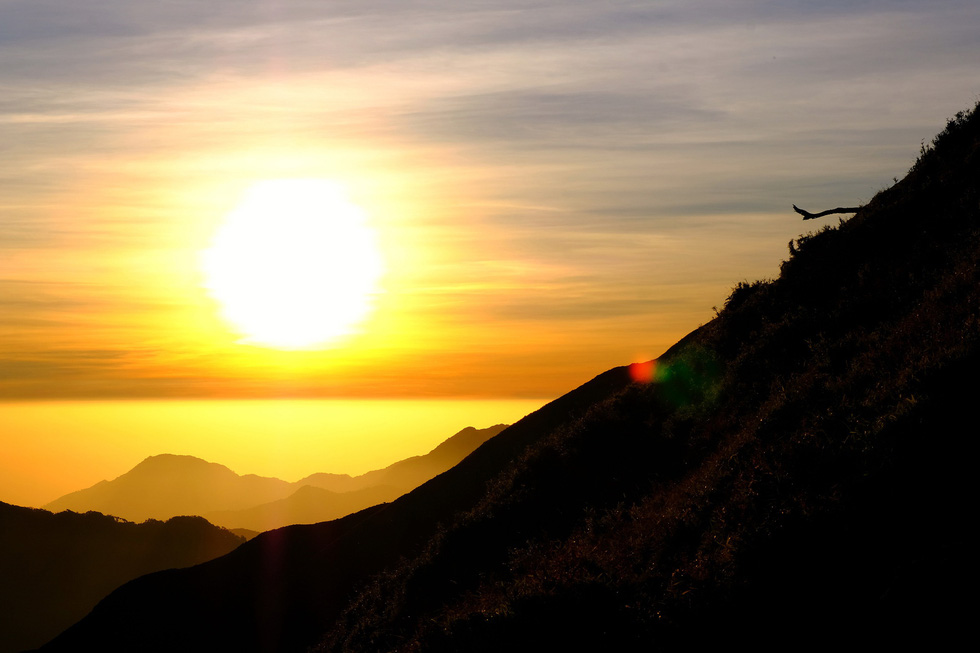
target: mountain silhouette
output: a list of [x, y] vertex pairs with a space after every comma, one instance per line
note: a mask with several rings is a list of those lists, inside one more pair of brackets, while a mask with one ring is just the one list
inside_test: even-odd
[[344, 492], [335, 492], [311, 485], [303, 485], [287, 498], [242, 510], [209, 512], [202, 516], [212, 523], [227, 527], [231, 524], [236, 524], [236, 528], [242, 528], [260, 532], [292, 524], [309, 524], [335, 519], [365, 508], [390, 501], [403, 494], [405, 490], [389, 485], [372, 486], [363, 489]]
[[441, 443], [427, 454], [411, 457], [392, 464], [385, 468], [368, 472], [359, 476], [354, 477], [326, 474], [314, 474], [298, 481], [296, 485], [310, 485], [337, 492], [349, 492], [368, 488], [387, 486], [402, 490], [399, 494], [412, 489], [455, 465], [486, 441], [503, 430], [507, 425], [500, 424], [482, 429], [466, 427]]
[[225, 554], [240, 545], [244, 540], [199, 518], [189, 517], [174, 518], [166, 522], [153, 521], [135, 524], [97, 513], [52, 512], [0, 503], [0, 653], [19, 651], [41, 645], [89, 612], [101, 598], [126, 581], [157, 570], [190, 566]]
[[177, 515], [202, 515], [210, 511], [243, 509], [283, 498], [298, 489], [291, 484], [280, 479], [248, 475], [240, 476], [225, 466], [184, 455], [161, 454], [149, 457], [121, 476], [111, 481], [103, 481], [89, 488], [68, 494], [42, 507], [52, 511], [73, 510], [77, 512], [92, 510], [121, 517], [128, 520], [165, 519]]
[[972, 438], [980, 361], [980, 109], [952, 119], [902, 181], [879, 193], [852, 218], [795, 240], [776, 280], [738, 284], [718, 315], [649, 364], [611, 369], [499, 433], [451, 469], [396, 500], [330, 522], [266, 531], [229, 554], [193, 568], [152, 573], [122, 586], [43, 650], [181, 650], [318, 651], [683, 650], [739, 645], [765, 650], [847, 646], [949, 648], [971, 639], [973, 615], [969, 593], [975, 582], [969, 526], [974, 511]]
[[44, 506], [48, 510], [96, 511], [134, 521], [168, 518], [179, 515], [201, 515], [220, 526], [261, 531], [296, 523], [313, 523], [334, 519], [367, 507], [394, 499], [454, 465], [483, 442], [501, 431], [506, 425], [498, 425], [483, 429], [466, 427], [426, 454], [409, 458], [359, 476], [319, 473], [292, 483], [279, 479], [252, 475], [240, 476], [226, 467], [190, 456], [166, 454], [149, 457], [114, 481], [103, 481], [89, 488], [68, 494]]

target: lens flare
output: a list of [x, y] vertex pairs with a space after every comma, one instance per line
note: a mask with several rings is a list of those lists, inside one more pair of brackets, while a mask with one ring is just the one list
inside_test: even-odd
[[644, 362], [634, 363], [629, 366], [629, 373], [633, 382], [648, 383], [652, 382], [656, 374], [657, 364], [655, 360]]

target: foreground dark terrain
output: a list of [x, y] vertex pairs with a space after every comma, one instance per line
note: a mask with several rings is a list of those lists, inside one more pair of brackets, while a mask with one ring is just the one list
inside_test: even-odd
[[54, 514], [49, 511], [15, 506], [0, 502], [0, 653], [7, 653], [41, 645], [87, 614], [101, 598], [127, 581], [152, 572], [173, 567], [187, 567], [224, 555], [241, 544], [243, 539], [198, 517], [175, 517], [165, 522], [153, 520], [137, 524], [94, 512], [80, 514], [68, 511]]
[[501, 432], [456, 466], [396, 501], [331, 522], [269, 531], [218, 560], [189, 569], [156, 573], [125, 585], [44, 650], [195, 650], [448, 651], [557, 650], [566, 646], [620, 650], [672, 650], [735, 642], [791, 650], [813, 642], [837, 646], [920, 642], [941, 649], [971, 633], [971, 603], [964, 598], [976, 579], [966, 533], [974, 511], [970, 484], [980, 346], [980, 111], [952, 120], [904, 180], [879, 194], [852, 219], [797, 240], [777, 280], [738, 285], [717, 318], [684, 339], [656, 361], [648, 381], [634, 381], [627, 367], [613, 369]]

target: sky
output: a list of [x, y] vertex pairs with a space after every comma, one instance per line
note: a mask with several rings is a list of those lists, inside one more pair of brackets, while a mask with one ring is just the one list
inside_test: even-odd
[[[0, 0], [0, 398], [9, 400], [284, 397], [401, 398], [553, 398], [616, 365], [653, 358], [711, 317], [739, 281], [776, 277], [789, 240], [811, 229], [790, 210], [793, 203], [812, 211], [861, 204], [905, 174], [920, 150], [957, 111], [971, 108], [980, 96], [980, 7], [974, 0], [806, 2], [734, 1], [562, 2], [308, 1]], [[384, 269], [371, 295], [371, 310], [351, 333], [325, 347], [288, 350], [257, 346], [224, 319], [219, 299], [209, 293], [200, 261], [221, 225], [258, 183], [282, 179], [328, 179], [369, 223]]]

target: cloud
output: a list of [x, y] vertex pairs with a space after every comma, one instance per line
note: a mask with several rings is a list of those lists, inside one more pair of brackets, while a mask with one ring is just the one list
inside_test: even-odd
[[[774, 274], [787, 240], [803, 230], [788, 210], [792, 203], [815, 209], [864, 201], [910, 167], [922, 139], [928, 141], [956, 111], [972, 106], [980, 89], [980, 5], [971, 0], [884, 2], [721, 1], [613, 2], [539, 0], [457, 3], [432, 0], [376, 0], [359, 2], [251, 1], [24, 0], [3, 2], [0, 30], [0, 274], [0, 306], [5, 324], [0, 356], [21, 362], [6, 373], [42, 382], [44, 375], [104, 373], [105, 388], [148, 373], [152, 366], [126, 368], [114, 354], [133, 347], [184, 360], [188, 384], [208, 385], [201, 352], [181, 349], [169, 320], [179, 310], [163, 299], [158, 287], [189, 288], [193, 283], [165, 276], [165, 265], [191, 265], [202, 227], [252, 175], [333, 172], [383, 180], [363, 184], [380, 196], [391, 179], [409, 189], [378, 218], [401, 229], [398, 240], [430, 248], [403, 268], [399, 289], [419, 313], [446, 311], [444, 322], [463, 326], [490, 319], [600, 335], [626, 348], [639, 346], [645, 333], [616, 331], [658, 319], [697, 322], [696, 302], [721, 302], [734, 280]], [[157, 333], [145, 326], [104, 334], [138, 314], [158, 316]], [[78, 314], [88, 317], [97, 344], [76, 339]], [[495, 335], [472, 329], [455, 333], [473, 347]], [[570, 340], [539, 356], [575, 350]], [[140, 297], [139, 289], [152, 286], [157, 297]], [[418, 350], [419, 361], [444, 354]]]

